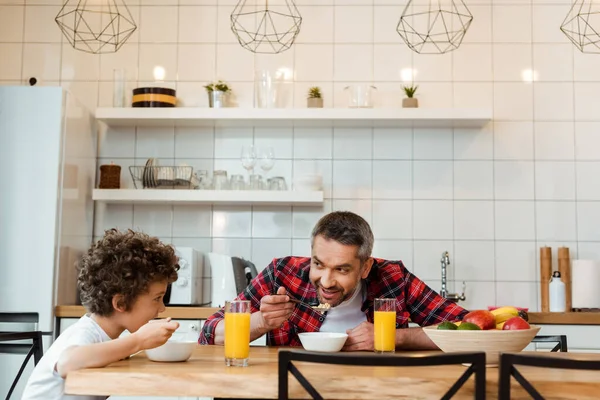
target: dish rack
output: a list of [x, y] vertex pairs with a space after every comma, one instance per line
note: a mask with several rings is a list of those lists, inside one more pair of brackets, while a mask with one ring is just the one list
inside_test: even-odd
[[131, 175], [136, 189], [193, 189], [193, 167], [189, 166], [130, 166], [129, 169]]

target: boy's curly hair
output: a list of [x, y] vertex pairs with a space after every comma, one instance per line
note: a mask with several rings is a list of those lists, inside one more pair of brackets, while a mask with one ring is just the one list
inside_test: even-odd
[[130, 230], [121, 233], [118, 229], [105, 230], [105, 236], [91, 247], [78, 263], [78, 286], [82, 303], [89, 312], [102, 316], [109, 316], [114, 312], [112, 302], [113, 296], [119, 294], [123, 295], [123, 299], [120, 305], [129, 311], [139, 295], [148, 291], [149, 285], [154, 282], [165, 281], [171, 283], [177, 280], [179, 267], [178, 259], [172, 246], [163, 244], [158, 238]]

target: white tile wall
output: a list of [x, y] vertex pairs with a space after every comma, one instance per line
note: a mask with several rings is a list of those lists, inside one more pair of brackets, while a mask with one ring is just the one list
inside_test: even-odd
[[95, 235], [112, 226], [139, 228], [178, 244], [251, 258], [261, 269], [274, 257], [290, 254], [305, 255], [311, 250], [307, 239], [316, 220], [330, 210], [349, 209], [362, 214], [371, 224], [376, 235], [375, 256], [403, 259], [409, 268], [439, 290], [441, 252], [450, 251], [449, 277], [459, 291], [462, 280], [467, 281], [467, 307], [507, 303], [538, 308], [538, 246], [568, 244], [572, 253], [587, 257], [600, 257], [600, 183], [600, 134], [600, 56], [579, 53], [558, 29], [570, 7], [570, 0], [472, 0], [467, 3], [475, 19], [459, 50], [445, 55], [420, 55], [409, 50], [394, 30], [406, 0], [297, 0], [304, 21], [295, 46], [280, 55], [255, 55], [239, 47], [229, 27], [229, 17], [236, 0], [132, 0], [128, 2], [139, 29], [117, 54], [91, 55], [72, 51], [53, 21], [61, 5], [59, 0], [0, 0], [0, 84], [13, 84], [36, 75], [41, 85], [61, 85], [70, 89], [89, 106], [111, 106], [113, 68], [126, 67], [130, 88], [153, 81], [153, 66], [165, 67], [167, 84], [175, 86], [183, 106], [207, 106], [202, 84], [220, 78], [231, 83], [239, 107], [252, 107], [254, 69], [291, 69], [290, 107], [305, 107], [305, 91], [314, 84], [323, 87], [325, 106], [346, 107], [345, 85], [369, 82], [377, 87], [377, 106], [398, 107], [401, 100], [402, 70], [415, 68], [421, 107], [492, 107], [495, 120], [482, 129], [335, 129], [328, 127], [289, 129], [195, 129], [122, 129], [105, 131], [100, 138], [99, 164], [113, 162], [123, 165], [122, 187], [133, 186], [126, 166], [144, 164], [146, 157], [157, 157], [164, 162], [184, 162], [198, 169], [222, 168], [246, 175], [239, 160], [241, 145], [274, 146], [277, 160], [271, 173], [291, 178], [303, 173], [322, 173], [326, 200], [323, 207], [271, 207], [141, 206], [113, 205], [97, 208]]

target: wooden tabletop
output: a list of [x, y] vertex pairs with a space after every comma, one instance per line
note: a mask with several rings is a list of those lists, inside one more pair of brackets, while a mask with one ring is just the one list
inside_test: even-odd
[[[554, 324], [577, 325], [600, 325], [600, 313], [592, 312], [544, 313], [538, 312], [529, 313], [529, 319], [532, 324]], [[217, 308], [197, 307], [166, 307], [166, 311], [159, 315], [160, 318], [170, 317], [176, 319], [205, 319], [217, 311]], [[84, 315], [85, 310], [82, 306], [72, 305], [55, 306], [55, 315], [60, 318], [78, 318]]]
[[[72, 395], [169, 396], [250, 398], [276, 399], [278, 386], [277, 375], [277, 358], [278, 348], [251, 347], [250, 366], [244, 368], [225, 367], [223, 346], [197, 346], [193, 355], [187, 362], [171, 363], [161, 363], [149, 361], [142, 352], [128, 360], [118, 362], [104, 368], [82, 370], [69, 373], [66, 380], [65, 392]], [[440, 398], [466, 369], [463, 365], [431, 367], [354, 367], [296, 363], [298, 368], [326, 399], [386, 399], [397, 398], [401, 395], [422, 398]], [[542, 369], [519, 367], [519, 371], [547, 398], [576, 399], [596, 398], [600, 390], [600, 382], [597, 372]], [[486, 390], [488, 399], [497, 399], [498, 385], [498, 368], [491, 367], [486, 370]], [[290, 374], [290, 396], [294, 398], [310, 398]], [[474, 390], [473, 377], [461, 388], [456, 398], [472, 399]], [[599, 354], [552, 353], [553, 356], [586, 359], [600, 359]], [[527, 398], [524, 391], [513, 381], [513, 398]], [[396, 356], [423, 354], [397, 352]]]

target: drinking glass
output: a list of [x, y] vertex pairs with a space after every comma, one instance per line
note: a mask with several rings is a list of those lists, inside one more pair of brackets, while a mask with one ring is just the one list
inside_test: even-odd
[[374, 304], [374, 350], [378, 353], [393, 353], [395, 349], [396, 321], [396, 299], [376, 298]]
[[223, 170], [215, 170], [213, 173], [213, 178], [214, 190], [228, 190], [229, 188], [229, 184], [227, 175], [227, 171]]
[[250, 320], [251, 314], [250, 301], [244, 300], [234, 300], [232, 301], [227, 301], [225, 305], [225, 338], [224, 342], [225, 362], [227, 366], [233, 366], [244, 367], [248, 366], [250, 346]]
[[255, 102], [257, 108], [272, 108], [275, 106], [276, 98], [276, 89], [274, 79], [275, 78], [271, 72], [267, 70], [260, 70], [255, 72], [255, 84], [256, 104]]
[[230, 189], [233, 190], [244, 190], [246, 185], [244, 179], [243, 175], [233, 175], [231, 176], [230, 185]]
[[256, 163], [257, 159], [256, 153], [254, 145], [246, 145], [242, 147], [241, 159], [242, 165], [247, 171], [249, 175], [253, 170]]
[[275, 158], [274, 151], [273, 147], [266, 147], [261, 150], [260, 155], [260, 166], [263, 171], [264, 171], [265, 177], [266, 178], [268, 171], [270, 171], [273, 167], [275, 162]]
[[114, 81], [113, 82], [113, 107], [125, 107], [125, 97], [126, 75], [126, 69], [114, 69], [113, 74]]

